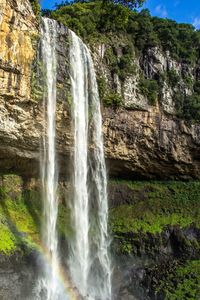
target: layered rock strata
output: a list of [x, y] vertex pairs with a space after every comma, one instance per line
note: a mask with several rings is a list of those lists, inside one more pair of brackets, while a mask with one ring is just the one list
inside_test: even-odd
[[[32, 11], [29, 1], [15, 0], [2, 0], [0, 7], [0, 169], [2, 173], [17, 173], [25, 177], [33, 177], [39, 175], [39, 167], [40, 147], [44, 130], [44, 124], [42, 92], [40, 77], [38, 73], [39, 45], [39, 31], [37, 21]], [[200, 125], [187, 122], [179, 119], [159, 105], [154, 107], [148, 106], [143, 107], [141, 97], [135, 98], [135, 93], [130, 93], [130, 85], [124, 84], [124, 95], [129, 95], [129, 102], [138, 101], [137, 109], [128, 107], [117, 109], [103, 108], [105, 151], [110, 175], [118, 177], [139, 178], [183, 179], [200, 178]], [[69, 167], [69, 160], [73, 139], [70, 133], [70, 112], [71, 100], [68, 67], [68, 29], [58, 23], [58, 41], [57, 45], [58, 67], [57, 92], [58, 96], [57, 111], [57, 147], [61, 167], [60, 171], [63, 175]], [[102, 67], [97, 64], [101, 62], [100, 56], [99, 60], [95, 59], [98, 72]], [[155, 63], [154, 70], [159, 66]]]

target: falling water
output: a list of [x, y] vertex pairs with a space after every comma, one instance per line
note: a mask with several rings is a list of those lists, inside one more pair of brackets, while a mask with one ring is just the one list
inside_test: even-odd
[[[108, 216], [107, 193], [107, 184], [105, 163], [103, 147], [102, 129], [102, 122], [99, 97], [94, 68], [90, 52], [80, 39], [74, 33], [70, 31], [70, 36], [71, 40], [70, 47], [70, 68], [72, 89], [73, 103], [72, 116], [73, 114], [74, 136], [74, 194], [72, 206], [72, 223], [74, 230], [75, 238], [71, 242], [69, 262], [70, 270], [72, 278], [83, 297], [89, 297], [89, 299], [107, 300], [111, 300], [111, 269], [108, 251], [108, 237], [107, 222]], [[92, 144], [91, 152], [88, 149], [88, 144]]]
[[90, 90], [92, 118], [91, 121], [93, 128], [92, 135], [93, 152], [91, 166], [91, 171], [93, 182], [93, 192], [91, 195], [93, 201], [96, 208], [96, 213], [94, 213], [93, 226], [96, 230], [92, 236], [93, 246], [91, 255], [93, 260], [93, 268], [90, 274], [90, 280], [92, 284], [93, 291], [97, 299], [111, 300], [111, 265], [108, 250], [109, 243], [108, 230], [108, 209], [107, 186], [107, 178], [103, 143], [102, 124], [102, 120], [99, 95], [93, 62], [90, 54], [87, 48], [89, 74]]
[[57, 65], [56, 54], [56, 22], [46, 18], [42, 18], [42, 57], [46, 82], [46, 86], [44, 96], [44, 106], [46, 109], [45, 113], [46, 125], [46, 134], [44, 138], [44, 156], [42, 160], [42, 175], [43, 189], [44, 211], [43, 240], [44, 246], [49, 253], [50, 261], [50, 268], [46, 270], [45, 277], [43, 280], [43, 284], [46, 291], [46, 300], [55, 300], [57, 291], [57, 282], [56, 278], [58, 262], [58, 241], [56, 228], [58, 208], [57, 197], [57, 185], [56, 162], [55, 139], [55, 132], [56, 96], [56, 69]]
[[75, 232], [75, 239], [71, 245], [70, 268], [73, 281], [75, 282], [81, 294], [85, 296], [87, 295], [87, 283], [90, 264], [89, 259], [89, 239], [88, 235], [89, 229], [89, 213], [88, 209], [89, 205], [89, 199], [87, 185], [88, 159], [88, 102], [88, 90], [86, 86], [88, 73], [87, 70], [87, 59], [85, 47], [80, 41], [78, 37], [72, 32], [71, 33], [72, 43], [70, 49], [70, 56], [71, 78], [73, 102], [74, 139], [74, 200], [72, 212], [73, 227]]

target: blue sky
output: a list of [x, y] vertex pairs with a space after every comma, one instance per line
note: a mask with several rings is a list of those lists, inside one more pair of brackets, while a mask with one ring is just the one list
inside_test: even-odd
[[[146, 5], [145, 3], [144, 8], [148, 8], [153, 16], [158, 16], [160, 17], [173, 19], [179, 22], [191, 23], [192, 24], [198, 29], [200, 29], [200, 0], [165, 0], [161, 1], [157, 0], [146, 0]], [[62, 1], [60, 0], [41, 0], [42, 7], [45, 8], [53, 8], [55, 2], [59, 3]]]

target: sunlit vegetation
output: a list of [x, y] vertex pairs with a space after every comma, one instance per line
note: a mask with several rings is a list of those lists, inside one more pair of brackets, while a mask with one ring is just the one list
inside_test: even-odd
[[[17, 251], [29, 251], [33, 248], [40, 246], [41, 242], [41, 224], [43, 215], [43, 211], [40, 191], [37, 189], [24, 189], [22, 180], [19, 176], [13, 175], [4, 176], [3, 184], [0, 188], [0, 233], [1, 231], [0, 240], [0, 252], [9, 255]], [[59, 206], [58, 227], [59, 235], [63, 237], [71, 233], [69, 222], [70, 220], [68, 210], [61, 202]]]
[[41, 8], [39, 2], [39, 0], [30, 0], [32, 7], [33, 10], [37, 18], [38, 16], [39, 18], [39, 16], [41, 12]]
[[[199, 61], [200, 35], [200, 31], [195, 29], [191, 24], [180, 24], [172, 20], [155, 17], [151, 16], [148, 10], [145, 9], [140, 12], [131, 9], [121, 1], [114, 2], [114, 1], [99, 1], [74, 1], [74, 3], [63, 1], [62, 5], [57, 5], [57, 9], [53, 11], [45, 10], [43, 14], [53, 18], [69, 27], [85, 40], [92, 48], [94, 44], [102, 43], [106, 43], [106, 50], [104, 59], [104, 63], [108, 66], [112, 74], [117, 74], [123, 86], [124, 80], [130, 75], [135, 75], [138, 71], [134, 63], [134, 55], [138, 56], [145, 55], [149, 49], [157, 47], [165, 53], [169, 53], [171, 58], [175, 60], [179, 63], [187, 64], [193, 66]], [[170, 69], [164, 74], [160, 74], [155, 78], [146, 78], [142, 75], [139, 83], [138, 88], [143, 95], [148, 98], [149, 104], [155, 105], [158, 99], [161, 87], [164, 79], [172, 89], [174, 94], [173, 98], [176, 104], [177, 116], [191, 121], [196, 121], [200, 120], [199, 109], [200, 104], [199, 95], [199, 82], [197, 78], [192, 79], [189, 75], [180, 76], [176, 69]], [[117, 105], [122, 103], [114, 89], [111, 96], [102, 99], [105, 105]], [[189, 97], [184, 93], [182, 84], [191, 89], [191, 94]], [[121, 54], [119, 55], [119, 48]]]
[[187, 182], [189, 183], [181, 182], [133, 182], [119, 181], [112, 184], [117, 184], [128, 185], [132, 190], [132, 203], [128, 204], [123, 204], [112, 209], [110, 216], [110, 222], [112, 230], [115, 233], [141, 232], [146, 233], [148, 232], [154, 234], [161, 233], [164, 227], [168, 225], [177, 225], [183, 228], [189, 226], [193, 223], [198, 227], [200, 227], [200, 197], [199, 192], [200, 186], [200, 182]]
[[194, 260], [190, 261], [184, 262], [176, 266], [172, 269], [168, 273], [164, 280], [161, 281], [158, 290], [157, 288], [157, 292], [162, 291], [164, 292], [165, 296], [164, 300], [194, 300], [198, 299], [200, 292], [200, 260]]

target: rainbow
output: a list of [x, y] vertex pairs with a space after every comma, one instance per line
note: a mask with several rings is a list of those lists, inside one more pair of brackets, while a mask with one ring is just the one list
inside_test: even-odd
[[[67, 297], [68, 297], [69, 300], [81, 300], [82, 298], [79, 293], [77, 289], [74, 286], [70, 278], [60, 263], [57, 267], [58, 272], [56, 274], [64, 289]], [[37, 250], [44, 260], [46, 264], [48, 264], [50, 267], [51, 269], [51, 256], [47, 248], [40, 242], [38, 245], [38, 243], [34, 245], [36, 250]]]

